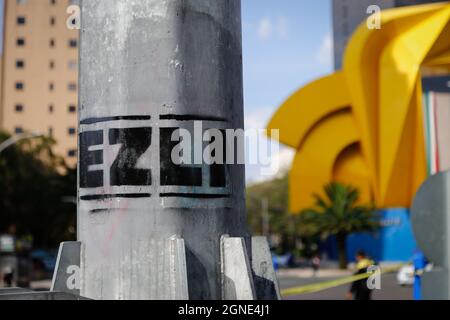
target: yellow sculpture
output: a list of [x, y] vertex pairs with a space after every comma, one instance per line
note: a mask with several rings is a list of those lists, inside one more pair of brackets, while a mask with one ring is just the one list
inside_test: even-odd
[[382, 12], [381, 29], [369, 29], [364, 22], [351, 38], [345, 54], [343, 70], [314, 82], [299, 90], [282, 105], [268, 125], [268, 133], [272, 129], [280, 129], [280, 142], [298, 150], [290, 174], [290, 209], [294, 214], [314, 205], [313, 194], [320, 193], [323, 186], [333, 180], [358, 186], [362, 192], [362, 202], [373, 201], [379, 208], [398, 207], [409, 207], [415, 193], [427, 176], [421, 80], [424, 73], [444, 74], [450, 72], [450, 3], [440, 3], [387, 10]]

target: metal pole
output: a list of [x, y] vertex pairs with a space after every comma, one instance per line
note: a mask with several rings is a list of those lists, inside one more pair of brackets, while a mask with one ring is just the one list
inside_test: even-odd
[[30, 134], [24, 133], [26, 134], [22, 134], [16, 135], [8, 139], [0, 144], [0, 153], [1, 153], [8, 148], [12, 146], [18, 142], [22, 140], [30, 139], [35, 138], [42, 137], [43, 135], [39, 133], [28, 133]]
[[269, 199], [265, 198], [261, 200], [262, 212], [262, 234], [267, 237], [268, 235], [269, 237], [270, 228], [270, 224], [269, 205]]
[[[420, 276], [420, 298], [424, 300], [450, 300], [450, 278], [449, 274], [450, 262], [450, 221], [449, 217], [450, 205], [449, 197], [450, 191], [450, 171], [439, 173], [427, 179], [418, 191], [414, 200], [411, 211], [411, 217], [414, 234], [420, 249], [420, 254], [415, 254], [414, 258], [419, 258], [414, 262], [419, 262], [415, 269], [419, 271], [424, 268], [425, 272]], [[434, 265], [431, 271], [427, 271], [425, 267], [425, 258]]]
[[247, 235], [244, 194], [244, 165], [208, 165], [176, 166], [170, 161], [171, 135], [176, 128], [184, 128], [193, 131], [195, 121], [202, 121], [203, 128], [234, 129], [243, 128], [242, 62], [240, 0], [83, 0], [80, 63], [80, 136], [78, 237], [82, 245], [81, 273], [82, 277], [81, 293], [84, 297], [99, 299], [164, 299], [173, 297], [163, 289], [170, 286], [170, 276], [165, 273], [172, 266], [167, 247], [167, 239], [184, 239], [189, 299], [220, 299], [224, 297], [223, 260], [236, 258], [221, 253], [221, 239], [224, 235], [245, 238], [249, 248], [249, 239]]

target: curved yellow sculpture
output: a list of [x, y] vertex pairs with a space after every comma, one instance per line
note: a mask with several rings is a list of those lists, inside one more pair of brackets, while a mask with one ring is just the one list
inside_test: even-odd
[[[308, 134], [319, 121], [328, 115], [334, 112], [345, 109], [350, 110], [350, 97], [342, 73], [338, 72], [332, 75], [311, 83], [301, 89], [288, 99], [274, 116], [269, 126], [275, 129], [280, 129], [280, 139], [284, 144], [293, 148], [299, 148]], [[317, 100], [317, 94], [321, 92], [325, 93]], [[299, 101], [304, 102], [299, 105]]]
[[336, 181], [356, 185], [361, 189], [364, 201], [373, 200], [378, 207], [409, 207], [416, 191], [426, 177], [426, 159], [422, 105], [421, 72], [434, 73], [445, 73], [450, 71], [450, 5], [441, 3], [393, 9], [382, 12], [382, 28], [370, 30], [364, 22], [355, 32], [349, 43], [345, 54], [343, 70], [314, 82], [298, 91], [284, 103], [268, 125], [268, 129], [280, 129], [280, 142], [298, 150], [290, 175], [291, 212], [298, 213], [314, 204], [312, 194], [319, 193], [325, 183]]
[[[310, 207], [314, 204], [314, 200], [309, 191], [316, 190], [318, 194], [324, 185], [328, 183], [333, 175], [336, 160], [343, 150], [349, 146], [358, 142], [358, 135], [351, 112], [345, 109], [332, 114], [318, 122], [315, 127], [311, 132], [301, 148], [301, 152], [297, 153], [291, 171], [290, 180], [291, 190], [290, 188], [291, 210], [304, 206]], [[328, 141], [326, 146], [315, 143], [317, 141]], [[308, 184], [300, 183], [307, 177]], [[329, 134], [336, 131], [340, 131], [340, 134]]]

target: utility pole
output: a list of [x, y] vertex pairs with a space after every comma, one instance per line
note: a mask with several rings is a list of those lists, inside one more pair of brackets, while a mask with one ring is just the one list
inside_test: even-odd
[[267, 237], [269, 236], [270, 228], [270, 224], [269, 205], [269, 199], [267, 198], [265, 198], [261, 200], [262, 222], [262, 234]]
[[[245, 167], [240, 164], [174, 164], [171, 155], [177, 143], [172, 141], [173, 134], [178, 128], [194, 133], [199, 122], [204, 129], [243, 129], [243, 105], [241, 15], [241, 0], [82, 0], [82, 17], [80, 68], [80, 109], [78, 231], [78, 243], [64, 243], [59, 250], [59, 265], [55, 274], [53, 288], [65, 291], [66, 282], [73, 284], [68, 292], [95, 299], [275, 299], [279, 297], [278, 285], [271, 261], [270, 252], [265, 238], [253, 238], [247, 233], [245, 206]], [[79, 264], [79, 268], [68, 274], [68, 264]], [[79, 259], [73, 259], [73, 250], [79, 251]], [[198, 141], [194, 141], [193, 149], [198, 147]]]

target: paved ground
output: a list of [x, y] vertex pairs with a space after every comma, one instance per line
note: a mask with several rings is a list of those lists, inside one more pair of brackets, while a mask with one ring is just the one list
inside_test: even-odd
[[[281, 271], [279, 274], [279, 278], [281, 289], [286, 289], [294, 287], [333, 280], [351, 274], [347, 271], [331, 270], [322, 270], [316, 278], [312, 277], [312, 272], [309, 270], [294, 270]], [[382, 276], [382, 289], [374, 292], [374, 300], [412, 300], [412, 287], [400, 287], [396, 281], [396, 273], [391, 274], [386, 274]], [[291, 300], [344, 300], [350, 285], [345, 285], [323, 291], [316, 293], [294, 296], [284, 299]]]
[[[328, 281], [351, 275], [351, 271], [344, 271], [336, 269], [327, 269], [321, 270], [314, 278], [311, 269], [291, 269], [287, 270], [281, 270], [278, 274], [281, 288], [284, 289], [301, 286], [309, 284]], [[412, 300], [412, 287], [400, 287], [396, 281], [396, 273], [392, 274], [386, 274], [382, 276], [382, 290], [374, 292], [374, 300]], [[300, 295], [286, 298], [288, 300], [344, 300], [349, 287], [349, 285], [345, 285], [316, 293]], [[32, 289], [37, 290], [48, 290], [51, 284], [51, 280], [32, 283]]]
[[40, 291], [46, 291], [50, 290], [52, 282], [51, 280], [44, 280], [42, 281], [37, 281], [33, 282], [30, 284], [30, 288], [33, 290]]

